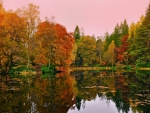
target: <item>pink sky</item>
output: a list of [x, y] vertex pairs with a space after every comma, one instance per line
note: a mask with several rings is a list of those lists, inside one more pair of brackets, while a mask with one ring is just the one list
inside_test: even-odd
[[107, 30], [109, 33], [113, 32], [114, 27], [116, 26], [117, 22], [119, 23], [125, 19], [127, 19], [128, 24], [129, 24], [133, 21], [134, 22], [138, 21], [141, 15], [145, 14], [146, 8], [147, 8], [150, 1], [150, 0], [3, 0], [4, 4], [3, 4], [5, 9], [7, 10], [11, 9], [15, 11], [18, 8], [22, 8], [23, 6], [28, 7], [26, 6], [30, 3], [40, 6], [40, 16], [43, 21], [45, 17], [51, 18], [51, 16], [55, 16], [55, 22], [59, 23], [65, 26], [68, 32], [73, 32], [77, 24], [79, 26], [79, 28], [83, 27], [85, 35], [92, 35], [99, 36], [104, 35], [104, 34]]

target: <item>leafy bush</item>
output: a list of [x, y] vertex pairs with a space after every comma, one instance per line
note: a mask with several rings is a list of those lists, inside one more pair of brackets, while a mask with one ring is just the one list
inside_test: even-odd
[[44, 65], [44, 67], [43, 65], [41, 69], [42, 73], [55, 73], [55, 68], [52, 64], [50, 67]]

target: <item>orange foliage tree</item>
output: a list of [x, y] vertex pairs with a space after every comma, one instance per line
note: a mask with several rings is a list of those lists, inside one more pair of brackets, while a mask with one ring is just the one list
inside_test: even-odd
[[68, 33], [65, 27], [59, 24], [54, 23], [47, 20], [43, 22], [39, 23], [40, 22], [39, 13], [39, 7], [34, 5], [35, 4], [29, 4], [28, 8], [18, 9], [15, 13], [11, 10], [7, 11], [5, 11], [1, 2], [0, 3], [0, 72], [5, 71], [9, 72], [12, 67], [16, 67], [16, 66], [20, 67], [22, 65], [27, 65], [27, 68], [32, 67], [30, 64], [48, 65], [50, 67], [51, 63], [55, 66], [60, 67], [59, 69], [63, 70], [67, 68], [69, 68], [70, 65], [73, 61], [75, 57], [75, 42], [73, 37], [73, 33]]
[[74, 41], [73, 34], [67, 32], [65, 27], [59, 24], [55, 24], [50, 22], [47, 20], [38, 25], [37, 30], [35, 37], [37, 41], [38, 45], [37, 49], [38, 49], [36, 56], [35, 63], [39, 63], [40, 60], [38, 56], [44, 55], [45, 57], [45, 61], [41, 62], [41, 64], [46, 64], [50, 66], [50, 64], [52, 64], [59, 67], [68, 68], [72, 62], [73, 61], [72, 57], [72, 53], [74, 46], [75, 42]]
[[1, 71], [6, 71], [8, 72], [12, 66], [23, 64], [25, 61], [25, 53], [24, 55], [25, 47], [25, 39], [26, 27], [24, 19], [19, 17], [17, 14], [10, 11], [9, 12], [5, 12], [1, 15], [0, 16], [0, 63]]

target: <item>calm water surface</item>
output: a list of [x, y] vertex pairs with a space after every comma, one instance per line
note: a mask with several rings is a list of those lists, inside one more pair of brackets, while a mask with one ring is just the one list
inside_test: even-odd
[[117, 71], [118, 72], [99, 71], [77, 71], [70, 73], [60, 73], [55, 75], [47, 74], [39, 75], [35, 76], [29, 75], [31, 76], [9, 75], [0, 75], [0, 113], [150, 113], [150, 71], [125, 72]]

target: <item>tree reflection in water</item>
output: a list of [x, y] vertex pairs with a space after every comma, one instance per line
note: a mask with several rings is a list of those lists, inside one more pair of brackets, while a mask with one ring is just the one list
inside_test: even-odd
[[[73, 91], [74, 90], [75, 92], [75, 89], [73, 87], [75, 82], [73, 78], [65, 73], [60, 73], [56, 75], [58, 77], [51, 77], [43, 79], [40, 77], [22, 78], [21, 77], [20, 82], [22, 79], [23, 83], [19, 90], [17, 91], [13, 90], [9, 91], [8, 88], [6, 88], [0, 91], [0, 96], [2, 99], [0, 102], [0, 106], [2, 106], [2, 109], [0, 109], [0, 112], [27, 113], [27, 112], [36, 113], [66, 113], [70, 107], [72, 107], [75, 102], [75, 95]], [[12, 83], [10, 87], [14, 87]], [[3, 80], [3, 84], [4, 83], [7, 81]], [[15, 78], [11, 78], [14, 79], [15, 81]], [[6, 84], [7, 86], [9, 85], [7, 84]]]
[[[88, 103], [92, 104], [93, 100], [97, 102], [105, 101], [106, 106], [108, 107], [104, 109], [110, 108], [113, 101], [118, 112], [131, 113], [131, 112], [136, 113], [148, 113], [150, 110], [150, 95], [149, 91], [150, 83], [150, 77], [148, 72], [143, 72], [139, 71], [135, 73], [136, 72], [110, 72], [102, 71], [104, 72], [94, 71], [78, 71], [76, 72], [72, 72], [71, 75], [68, 73], [60, 73], [54, 76], [55, 75], [46, 74], [38, 76], [20, 76], [14, 75], [4, 76], [0, 76], [0, 113], [6, 112], [11, 113], [29, 113], [27, 112], [36, 113], [65, 113], [69, 112], [70, 113], [77, 110], [77, 112], [83, 111], [87, 108], [89, 108]], [[104, 104], [100, 107], [103, 108]]]
[[150, 95], [149, 90], [150, 78], [149, 74], [145, 73], [133, 72], [100, 72], [94, 73], [89, 71], [87, 72], [82, 71], [80, 72], [81, 78], [75, 74], [76, 78], [78, 90], [78, 93], [76, 97], [77, 98], [76, 105], [77, 109], [80, 110], [82, 102], [94, 100], [96, 97], [97, 94], [99, 98], [103, 100], [106, 100], [106, 102], [108, 105], [109, 106], [110, 101], [113, 101], [115, 103], [116, 107], [118, 110], [118, 112], [122, 112], [127, 113], [132, 112], [130, 111], [131, 109], [133, 113], [137, 112], [138, 113], [144, 112], [142, 113], [148, 113], [148, 110], [150, 110]]

